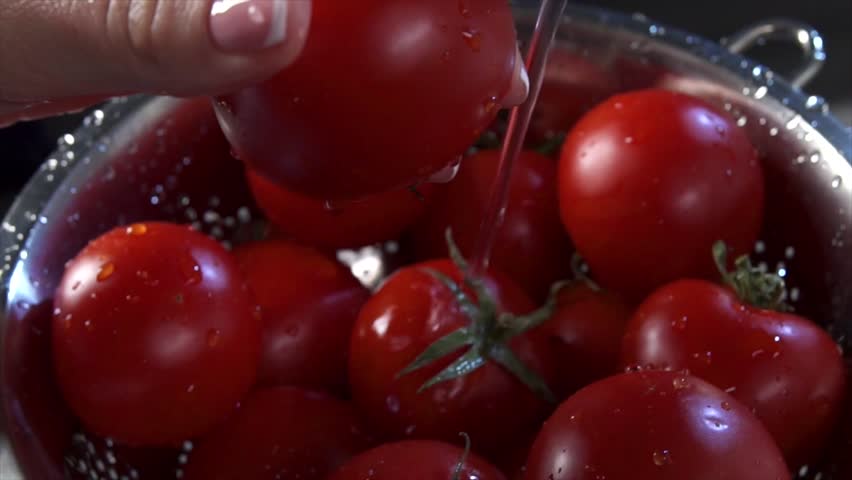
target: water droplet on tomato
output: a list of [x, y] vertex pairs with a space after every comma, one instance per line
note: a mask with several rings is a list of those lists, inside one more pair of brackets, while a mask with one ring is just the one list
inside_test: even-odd
[[442, 62], [446, 63], [447, 61], [448, 63], [451, 57], [451, 52], [448, 50], [444, 50], [442, 53], [441, 58]]
[[483, 102], [483, 107], [485, 115], [489, 116], [496, 112], [499, 108], [498, 101], [497, 103], [497, 98], [492, 96], [487, 99]]
[[63, 326], [66, 330], [70, 329], [72, 325], [71, 321], [73, 317], [72, 318], [72, 314], [68, 314], [63, 318], [62, 322]]
[[732, 408], [731, 404], [727, 401], [723, 401], [722, 403], [721, 401], [721, 408], [726, 411], [728, 411], [732, 410]]
[[181, 256], [178, 260], [179, 267], [187, 285], [189, 286], [196, 285], [202, 281], [203, 275], [201, 268], [197, 261], [189, 253], [185, 256]]
[[208, 330], [207, 335], [207, 345], [211, 348], [215, 347], [219, 344], [221, 333], [219, 329], [213, 329]]
[[686, 388], [689, 386], [689, 382], [687, 378], [685, 377], [676, 377], [673, 381], [673, 386], [675, 390], [681, 390]]
[[386, 398], [386, 405], [388, 409], [391, 413], [397, 414], [400, 410], [400, 402], [399, 398], [393, 395], [391, 395]]
[[330, 213], [333, 215], [339, 215], [343, 212], [343, 208], [335, 202], [331, 200], [326, 200], [323, 205], [325, 211]]
[[474, 52], [478, 52], [481, 50], [482, 42], [482, 36], [480, 32], [475, 31], [471, 29], [466, 29], [462, 31], [462, 36], [465, 42]]
[[687, 328], [688, 320], [688, 316], [683, 316], [680, 318], [672, 321], [671, 324], [672, 328], [683, 331]]
[[406, 436], [410, 436], [413, 435], [416, 429], [416, 425], [412, 425], [414, 424], [407, 426], [404, 432]]
[[92, 320], [88, 319], [86, 320], [85, 320], [83, 324], [87, 331], [92, 331], [93, 327], [93, 323]]
[[194, 392], [195, 388], [196, 388], [194, 384], [190, 384], [186, 389], [187, 393], [191, 393]]
[[458, 0], [458, 6], [459, 12], [462, 16], [466, 18], [470, 18], [471, 16], [471, 10], [469, 4], [469, 0]]
[[624, 143], [628, 144], [632, 144], [634, 142], [634, 138], [632, 136], [628, 136], [624, 138]]
[[139, 223], [138, 224], [134, 224], [126, 228], [126, 234], [136, 236], [141, 236], [146, 234], [148, 230], [147, 225]]
[[655, 450], [652, 455], [653, 461], [655, 465], [659, 466], [663, 466], [671, 464], [671, 458], [669, 450]]
[[109, 262], [101, 266], [101, 267], [97, 276], [97, 281], [101, 282], [106, 280], [112, 276], [115, 270], [115, 266], [113, 262]]
[[432, 183], [447, 183], [453, 180], [456, 176], [459, 170], [461, 163], [459, 160], [432, 175], [427, 180]]

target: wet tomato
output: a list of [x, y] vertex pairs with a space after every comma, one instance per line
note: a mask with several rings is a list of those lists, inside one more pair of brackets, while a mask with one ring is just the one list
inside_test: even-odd
[[260, 385], [271, 386], [294, 385], [337, 393], [345, 392], [348, 348], [351, 330], [361, 307], [370, 294], [344, 266], [314, 249], [283, 241], [266, 241], [243, 245], [235, 250], [234, 254], [260, 307], [263, 324], [263, 350], [258, 381]]
[[231, 418], [214, 432], [200, 440], [191, 453], [183, 476], [184, 480], [273, 480], [284, 479], [321, 480], [354, 455], [370, 447], [370, 442], [355, 412], [349, 404], [322, 394], [291, 387], [280, 387], [255, 391], [245, 399]]
[[[524, 151], [517, 160], [514, 167], [505, 217], [497, 235], [491, 259], [491, 266], [511, 277], [537, 300], [542, 300], [547, 294], [551, 284], [570, 275], [570, 261], [573, 248], [560, 223], [557, 199], [556, 166], [553, 160], [532, 151]], [[456, 178], [450, 183], [436, 186], [433, 199], [425, 216], [416, 223], [411, 235], [416, 254], [420, 259], [447, 257], [445, 231], [449, 227], [463, 253], [470, 255], [478, 237], [481, 224], [489, 204], [492, 187], [496, 179], [500, 153], [495, 150], [484, 150], [464, 160]]]
[[67, 403], [90, 431], [129, 445], [171, 446], [208, 430], [229, 412], [254, 382], [259, 361], [261, 324], [236, 262], [218, 243], [184, 226], [162, 223], [145, 223], [114, 229], [90, 243], [68, 264], [56, 294], [53, 324], [53, 349], [56, 374]]
[[632, 311], [622, 300], [610, 293], [584, 283], [577, 283], [560, 291], [557, 306], [553, 316], [542, 327], [543, 331], [549, 335], [556, 351], [560, 394], [566, 396], [584, 386], [618, 372], [622, 339]]
[[630, 323], [624, 340], [623, 359], [626, 365], [639, 365], [645, 368], [687, 369], [693, 374], [728, 392], [752, 410], [765, 425], [783, 451], [791, 468], [797, 468], [820, 453], [837, 420], [842, 405], [845, 380], [844, 366], [837, 345], [821, 328], [801, 316], [756, 308], [745, 304], [730, 289], [704, 281], [683, 280], [664, 286], [647, 299], [638, 309]]
[[525, 480], [577, 480], [596, 479], [619, 480], [741, 480], [780, 480], [790, 478], [780, 452], [767, 431], [746, 407], [719, 389], [697, 378], [674, 372], [655, 371], [623, 374], [603, 380], [586, 387], [564, 402], [545, 424], [534, 443], [526, 465]]
[[738, 253], [748, 253], [761, 228], [764, 198], [764, 183], [762, 167], [748, 138], [731, 118], [703, 100], [665, 90], [642, 90], [614, 96], [585, 115], [570, 132], [562, 149], [559, 167], [559, 195], [562, 220], [578, 250], [603, 285], [638, 301], [657, 287], [680, 278], [709, 278], [714, 272], [710, 251], [715, 241], [724, 240]]
[[414, 184], [455, 163], [496, 114], [511, 85], [516, 59], [516, 37], [511, 9], [506, 0], [475, 0], [426, 2], [419, 0], [372, 0], [353, 2], [314, 0], [306, 47], [294, 64], [264, 82], [219, 98], [215, 107], [225, 133], [239, 157], [279, 185], [323, 200], [361, 197]]
[[[534, 330], [514, 337], [506, 344], [498, 341], [499, 333], [486, 337], [478, 335], [481, 330], [498, 330], [492, 322], [487, 329], [481, 321], [487, 316], [496, 317], [497, 312], [526, 313], [532, 310], [533, 305], [527, 296], [506, 277], [493, 272], [483, 279], [483, 288], [495, 306], [495, 312], [458, 300], [458, 296], [438, 276], [460, 282], [460, 270], [448, 260], [435, 260], [401, 269], [388, 279], [363, 308], [353, 331], [349, 371], [353, 398], [374, 426], [390, 438], [418, 437], [458, 443], [460, 431], [469, 434], [475, 450], [490, 455], [502, 449], [511, 448], [511, 440], [536, 429], [540, 420], [547, 414], [549, 404], [501, 363], [493, 359], [499, 353], [509, 354], [545, 381], [552, 379], [552, 356], [545, 337]], [[444, 357], [415, 371], [404, 372], [429, 346], [451, 334], [461, 334], [461, 338], [447, 339], [445, 345], [454, 344]], [[448, 369], [463, 375], [445, 377], [445, 381], [426, 387], [426, 382]]]
[[422, 185], [417, 189], [417, 193], [404, 190], [389, 191], [338, 204], [329, 204], [282, 188], [254, 172], [249, 172], [248, 177], [254, 197], [268, 218], [280, 232], [307, 244], [327, 248], [352, 248], [389, 240], [395, 239], [424, 212], [432, 185]]
[[360, 454], [345, 464], [327, 479], [330, 480], [397, 480], [401, 479], [412, 480], [502, 480], [506, 479], [496, 468], [474, 454], [467, 453], [459, 447], [440, 442], [424, 440], [409, 440], [384, 445]]

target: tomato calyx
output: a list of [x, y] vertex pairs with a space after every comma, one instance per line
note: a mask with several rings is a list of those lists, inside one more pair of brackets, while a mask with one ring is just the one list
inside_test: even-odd
[[713, 256], [717, 267], [722, 276], [723, 282], [732, 289], [743, 302], [759, 308], [784, 312], [792, 311], [794, 309], [786, 302], [787, 296], [787, 291], [784, 279], [776, 274], [767, 272], [753, 265], [748, 255], [741, 255], [734, 260], [734, 270], [728, 271], [728, 247], [724, 241], [717, 241], [713, 247]]
[[602, 292], [603, 288], [589, 276], [589, 269], [588, 265], [579, 253], [573, 253], [571, 260], [571, 267], [574, 278], [574, 282], [586, 285], [590, 289], [595, 292]]
[[422, 392], [437, 384], [467, 375], [493, 361], [507, 370], [537, 395], [549, 402], [555, 402], [556, 398], [543, 379], [525, 365], [508, 346], [510, 340], [542, 324], [550, 318], [556, 309], [558, 292], [567, 284], [563, 282], [554, 284], [547, 300], [542, 307], [526, 315], [519, 316], [506, 312], [500, 312], [496, 303], [482, 279], [472, 274], [470, 267], [453, 240], [451, 232], [447, 230], [446, 237], [451, 259], [463, 275], [464, 283], [474, 294], [475, 300], [470, 297], [455, 280], [444, 274], [432, 269], [423, 269], [449, 290], [470, 321], [469, 325], [458, 329], [437, 340], [428, 347], [405, 368], [397, 374], [398, 378], [423, 368], [463, 348], [469, 347], [464, 354], [423, 384], [417, 392]]
[[466, 433], [460, 431], [459, 436], [463, 437], [464, 441], [464, 449], [459, 461], [456, 465], [451, 480], [460, 480], [465, 465], [470, 454], [471, 448], [471, 441], [470, 436]]

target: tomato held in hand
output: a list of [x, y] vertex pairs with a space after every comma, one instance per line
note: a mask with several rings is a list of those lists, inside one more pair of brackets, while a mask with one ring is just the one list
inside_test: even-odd
[[[466, 341], [482, 328], [483, 313], [488, 308], [461, 302], [441, 277], [460, 282], [461, 276], [458, 268], [447, 259], [414, 265], [397, 271], [367, 303], [361, 311], [353, 332], [350, 361], [350, 381], [355, 401], [375, 426], [390, 438], [417, 437], [459, 442], [459, 432], [469, 433], [476, 451], [490, 454], [510, 446], [507, 442], [537, 428], [537, 424], [547, 413], [548, 405], [504, 365], [479, 353], [487, 344], [511, 357], [546, 380], [551, 380], [551, 355], [546, 339], [536, 331], [514, 336], [508, 346], [491, 337], [476, 337], [477, 344], [472, 346]], [[483, 279], [488, 296], [500, 312], [527, 313], [534, 307], [527, 296], [505, 277], [492, 273]], [[455, 348], [447, 348], [443, 357], [414, 371], [406, 370], [429, 346], [463, 327], [469, 335], [446, 341]], [[457, 367], [466, 374], [446, 377], [445, 381], [420, 389], [438, 374], [446, 372], [449, 365]]]
[[622, 339], [632, 311], [625, 303], [612, 294], [587, 283], [578, 283], [559, 291], [557, 307], [552, 317], [542, 327], [543, 331], [550, 336], [557, 356], [556, 361], [561, 397], [567, 396], [586, 385], [614, 374], [618, 372]]
[[724, 392], [697, 378], [673, 372], [658, 371], [621, 374], [590, 385], [565, 401], [544, 425], [531, 450], [526, 467], [525, 480], [584, 480], [597, 478], [611, 480], [782, 480], [790, 477], [780, 452], [769, 434], [749, 410]]
[[506, 479], [496, 468], [474, 454], [467, 453], [459, 447], [440, 442], [424, 440], [408, 440], [384, 445], [360, 454], [338, 469], [328, 480], [502, 480]]
[[802, 317], [748, 306], [728, 289], [705, 281], [682, 280], [659, 289], [639, 307], [628, 327], [623, 350], [625, 364], [661, 368], [684, 369], [726, 391], [753, 410], [774, 437], [784, 453], [790, 467], [795, 468], [814, 459], [822, 450], [840, 411], [844, 389], [844, 367], [837, 346], [821, 328]]
[[201, 440], [191, 453], [183, 478], [189, 480], [272, 480], [284, 479], [321, 480], [353, 456], [370, 447], [370, 441], [353, 409], [346, 403], [322, 394], [291, 387], [257, 390], [241, 403], [240, 407], [230, 419], [214, 432]]
[[348, 349], [351, 330], [360, 309], [370, 294], [354, 277], [348, 269], [314, 249], [283, 241], [267, 241], [243, 245], [235, 250], [234, 254], [260, 307], [263, 324], [263, 350], [258, 383], [267, 386], [300, 386], [337, 393], [345, 392]]
[[559, 167], [560, 208], [563, 222], [578, 250], [604, 286], [638, 301], [661, 284], [683, 278], [708, 278], [714, 274], [712, 259], [707, 255], [715, 241], [724, 240], [738, 253], [748, 253], [761, 228], [764, 197], [763, 172], [754, 149], [743, 131], [726, 115], [700, 99], [662, 90], [645, 90], [614, 96], [583, 117], [569, 134], [563, 147]]
[[324, 200], [349, 199], [413, 185], [454, 164], [495, 116], [510, 87], [516, 62], [516, 37], [511, 9], [505, 0], [429, 1], [416, 0], [314, 0], [308, 38], [304, 51], [294, 64], [262, 83], [219, 98], [215, 106], [222, 128], [238, 156], [259, 172], [288, 189]]
[[369, 196], [356, 201], [344, 202], [338, 206], [325, 204], [325, 202], [283, 189], [256, 173], [250, 171], [247, 175], [254, 196], [260, 207], [277, 229], [295, 239], [310, 245], [329, 248], [352, 248], [395, 239], [425, 211], [432, 185], [422, 185], [416, 193], [405, 190], [396, 190]]
[[[498, 232], [491, 258], [491, 266], [497, 270], [506, 273], [537, 300], [543, 300], [554, 282], [569, 277], [572, 246], [559, 221], [556, 182], [556, 166], [553, 160], [532, 151], [524, 151], [518, 158], [514, 166], [505, 218]], [[416, 223], [411, 235], [416, 255], [422, 259], [447, 257], [447, 247], [444, 238], [446, 230], [450, 228], [463, 253], [470, 255], [478, 237], [481, 224], [489, 205], [492, 186], [496, 180], [500, 151], [484, 150], [464, 160], [456, 178], [448, 184], [436, 186], [433, 199], [425, 216]]]
[[68, 264], [56, 294], [53, 324], [53, 348], [55, 371], [67, 403], [89, 431], [132, 446], [170, 446], [209, 430], [229, 413], [255, 380], [260, 355], [260, 321], [237, 264], [218, 243], [184, 226], [161, 223], [145, 223], [115, 229], [93, 241]]

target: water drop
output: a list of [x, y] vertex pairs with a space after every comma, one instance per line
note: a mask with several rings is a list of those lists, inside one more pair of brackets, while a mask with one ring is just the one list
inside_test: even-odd
[[689, 382], [687, 378], [685, 377], [676, 377], [673, 381], [673, 386], [675, 390], [681, 390], [686, 388], [689, 386]]
[[467, 29], [462, 32], [462, 36], [465, 42], [474, 52], [478, 52], [481, 50], [482, 42], [482, 37], [481, 33], [470, 29]]
[[483, 102], [483, 107], [485, 115], [489, 116], [495, 113], [499, 109], [499, 105], [497, 101], [497, 98], [492, 96], [487, 99]]
[[93, 329], [93, 322], [89, 319], [88, 319], [84, 321], [83, 324], [86, 329], [90, 331]]
[[726, 411], [728, 411], [732, 410], [732, 408], [731, 404], [727, 401], [723, 401], [721, 404], [721, 408]]
[[836, 176], [832, 179], [831, 184], [832, 189], [837, 189], [841, 187], [842, 183], [842, 177], [838, 176]]
[[470, 18], [471, 16], [471, 10], [469, 4], [469, 0], [459, 0], [458, 2], [458, 6], [459, 12], [462, 16], [466, 18]]
[[395, 414], [399, 413], [401, 407], [399, 398], [393, 395], [391, 395], [386, 398], [386, 405], [389, 411]]
[[200, 266], [197, 262], [191, 255], [187, 254], [186, 256], [182, 256], [178, 261], [180, 270], [184, 277], [186, 285], [195, 285], [201, 282], [203, 278], [203, 274]]
[[442, 52], [441, 59], [442, 61], [446, 63], [447, 61], [448, 63], [451, 58], [451, 53], [449, 50], [445, 50]]
[[134, 236], [139, 236], [147, 234], [148, 229], [146, 225], [141, 223], [137, 223], [129, 226], [126, 230], [126, 234]]
[[628, 144], [632, 144], [634, 141], [633, 137], [629, 136], [628, 136], [624, 138], [624, 143]]
[[779, 132], [779, 129], [776, 127], [772, 127], [771, 129], [770, 127], [769, 134], [771, 136], [777, 136]]
[[207, 344], [210, 348], [214, 348], [218, 345], [220, 340], [221, 334], [220, 330], [215, 328], [208, 330], [207, 335]]
[[101, 267], [97, 276], [97, 281], [101, 282], [106, 280], [112, 276], [115, 270], [115, 266], [113, 262], [109, 262], [101, 266]]
[[659, 451], [655, 450], [652, 455], [653, 460], [654, 464], [661, 467], [667, 465], [671, 464], [670, 452], [667, 450], [663, 450]]
[[813, 153], [810, 157], [810, 163], [815, 164], [819, 163], [821, 159], [821, 157], [820, 153], [816, 152], [818, 153]]
[[747, 117], [744, 116], [739, 118], [738, 119], [736, 123], [738, 125], [736, 126], [743, 127], [747, 124], [748, 120]]

